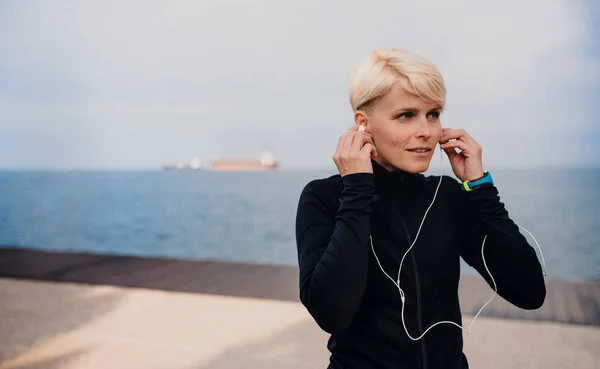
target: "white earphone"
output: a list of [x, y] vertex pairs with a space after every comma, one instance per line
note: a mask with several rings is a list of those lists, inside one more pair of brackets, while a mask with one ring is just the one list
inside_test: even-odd
[[[411, 245], [407, 250], [402, 258], [399, 266], [397, 279], [395, 280], [388, 275], [383, 268], [375, 252], [371, 235], [370, 239], [372, 251], [382, 271], [397, 287], [401, 296], [402, 306], [401, 315], [404, 328], [409, 338], [415, 341], [420, 339], [431, 329], [436, 325], [445, 323], [454, 325], [471, 335], [471, 328], [476, 319], [484, 308], [493, 300], [497, 293], [497, 285], [487, 266], [484, 255], [484, 248], [487, 235], [484, 236], [481, 252], [484, 265], [494, 285], [494, 293], [487, 303], [483, 305], [474, 318], [467, 331], [463, 327], [456, 323], [451, 321], [440, 321], [430, 326], [421, 336], [414, 338], [410, 335], [406, 326], [404, 316], [405, 296], [404, 292], [400, 286], [400, 272], [405, 258], [417, 241], [419, 234], [428, 212], [435, 200], [442, 180], [442, 174], [443, 170], [442, 165], [442, 160], [443, 156], [441, 146], [440, 149], [440, 180], [438, 184], [432, 201], [426, 211], [415, 238]], [[544, 276], [547, 276], [545, 262], [541, 248], [531, 233], [522, 227], [518, 227], [524, 230], [532, 237], [540, 252], [543, 266], [543, 272]], [[360, 125], [359, 131], [364, 131], [364, 126]]]

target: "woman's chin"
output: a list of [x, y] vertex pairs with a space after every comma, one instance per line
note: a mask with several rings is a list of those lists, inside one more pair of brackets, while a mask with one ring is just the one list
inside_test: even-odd
[[393, 158], [396, 159], [391, 161], [381, 160], [385, 164], [381, 164], [389, 170], [394, 170], [393, 168], [409, 173], [415, 174], [422, 173], [428, 170], [430, 164], [431, 158], [431, 154], [430, 156], [421, 158], [405, 157], [407, 156]]
[[419, 160], [417, 161], [410, 161], [409, 163], [405, 163], [401, 169], [407, 172], [415, 174], [424, 172], [428, 170], [430, 164], [430, 160]]

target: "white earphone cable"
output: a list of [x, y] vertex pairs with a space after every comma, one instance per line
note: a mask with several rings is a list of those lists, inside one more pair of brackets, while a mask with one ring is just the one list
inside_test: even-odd
[[[443, 168], [442, 163], [443, 156], [441, 146], [440, 149], [440, 178], [432, 201], [425, 213], [414, 240], [403, 256], [399, 265], [397, 281], [395, 280], [388, 275], [383, 268], [375, 252], [372, 236], [370, 236], [371, 247], [372, 251], [381, 270], [398, 288], [401, 298], [402, 304], [401, 315], [404, 328], [409, 338], [415, 341], [420, 339], [431, 329], [436, 325], [445, 323], [454, 325], [471, 335], [471, 329], [473, 324], [481, 312], [493, 299], [497, 293], [497, 286], [495, 281], [488, 268], [484, 255], [484, 248], [487, 235], [484, 236], [481, 251], [484, 266], [494, 285], [494, 293], [490, 299], [484, 304], [472, 320], [468, 330], [466, 330], [458, 324], [452, 321], [441, 321], [432, 325], [417, 338], [413, 338], [408, 331], [405, 322], [404, 316], [405, 294], [400, 285], [400, 275], [402, 266], [405, 258], [415, 244], [417, 240], [428, 212], [435, 201], [442, 179]], [[517, 226], [525, 231], [532, 237], [538, 248], [541, 256], [544, 276], [547, 276], [545, 262], [542, 251], [537, 241], [529, 231], [518, 225]]]

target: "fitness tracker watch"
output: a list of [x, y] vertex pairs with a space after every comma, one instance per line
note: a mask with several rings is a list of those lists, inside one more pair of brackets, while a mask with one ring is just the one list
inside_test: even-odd
[[480, 186], [485, 183], [495, 184], [494, 183], [490, 173], [488, 171], [484, 171], [484, 175], [481, 177], [471, 181], [464, 181], [461, 188], [465, 191], [470, 191]]

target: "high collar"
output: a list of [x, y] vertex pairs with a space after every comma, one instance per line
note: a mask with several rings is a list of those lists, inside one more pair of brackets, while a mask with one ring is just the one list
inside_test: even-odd
[[387, 190], [397, 188], [399, 187], [397, 186], [416, 185], [423, 182], [424, 176], [420, 173], [411, 173], [398, 169], [391, 171], [385, 168], [375, 161], [376, 160], [371, 159], [372, 163], [375, 183], [376, 188], [382, 190]]

